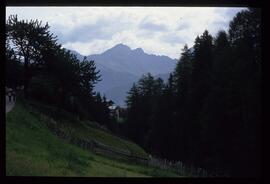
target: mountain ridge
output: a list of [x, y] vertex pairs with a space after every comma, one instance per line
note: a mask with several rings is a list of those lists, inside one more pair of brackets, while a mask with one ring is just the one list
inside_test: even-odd
[[[95, 86], [94, 90], [103, 94], [108, 98], [114, 101], [116, 105], [124, 106], [126, 95], [133, 83], [138, 81], [138, 80], [143, 74], [150, 73], [154, 76], [158, 76], [159, 75], [164, 76], [168, 76], [168, 73], [172, 72], [176, 66], [177, 60], [163, 55], [162, 56], [151, 54], [145, 53], [143, 49], [141, 48], [132, 49], [128, 46], [124, 44], [120, 43], [109, 49], [100, 54], [94, 54], [86, 56], [87, 60], [94, 60], [97, 68], [100, 72], [102, 80]], [[71, 53], [75, 54], [80, 61], [85, 57], [76, 51], [71, 50]], [[166, 77], [162, 78], [166, 80]]]

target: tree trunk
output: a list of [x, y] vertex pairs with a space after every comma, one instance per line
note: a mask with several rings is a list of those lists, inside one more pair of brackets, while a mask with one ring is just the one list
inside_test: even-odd
[[24, 95], [25, 99], [28, 99], [29, 96], [28, 92], [29, 80], [29, 61], [27, 57], [26, 56], [24, 63]]

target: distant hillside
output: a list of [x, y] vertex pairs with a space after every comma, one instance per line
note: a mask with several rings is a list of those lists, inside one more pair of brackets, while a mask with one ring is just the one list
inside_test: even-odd
[[[104, 66], [97, 63], [97, 68], [100, 70], [101, 74], [101, 81], [95, 86], [95, 90], [106, 94], [106, 96], [110, 97], [111, 96], [109, 93], [105, 93], [109, 90], [119, 86], [128, 86], [139, 79], [139, 77], [134, 75], [133, 74], [121, 71], [117, 71]], [[117, 99], [113, 99], [111, 100], [115, 100]]]
[[105, 93], [109, 99], [112, 99], [115, 103], [116, 101], [116, 104], [121, 106], [124, 107], [126, 105], [125, 102], [127, 93], [130, 89], [131, 88], [133, 83], [131, 82], [128, 83], [116, 86], [107, 90], [106, 92], [105, 90]]
[[169, 80], [170, 73], [173, 73], [171, 72], [169, 73], [161, 74], [154, 76], [156, 78], [160, 78], [165, 82], [167, 82], [168, 78]]
[[[108, 98], [112, 100], [118, 105], [123, 106], [125, 103], [126, 95], [131, 86], [135, 82], [144, 74], [149, 72], [155, 76], [160, 76], [165, 82], [169, 75], [169, 73], [173, 71], [176, 65], [176, 60], [170, 58], [166, 56], [159, 56], [145, 53], [142, 48], [138, 48], [133, 50], [127, 46], [123, 44], [117, 44], [117, 45], [106, 51], [101, 54], [95, 54], [87, 56], [87, 59], [95, 61], [97, 68], [100, 72], [102, 79], [95, 87], [95, 91], [99, 91], [101, 94], [105, 94]], [[74, 53], [81, 61], [84, 57], [75, 51], [70, 51]]]

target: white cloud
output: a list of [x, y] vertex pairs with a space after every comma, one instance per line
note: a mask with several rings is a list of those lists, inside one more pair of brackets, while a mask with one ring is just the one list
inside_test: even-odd
[[221, 29], [227, 29], [229, 22], [235, 14], [243, 8], [228, 8], [196, 7], [6, 7], [6, 16], [13, 14], [17, 14], [19, 19], [38, 19], [44, 22], [48, 22], [51, 27], [51, 32], [58, 36], [60, 42], [66, 48], [75, 50], [84, 55], [100, 53], [119, 43], [123, 43], [133, 48], [142, 47], [145, 52], [162, 55], [167, 55], [173, 58], [178, 58], [182, 48], [185, 43], [192, 47], [196, 35], [202, 34], [206, 28], [213, 36]]

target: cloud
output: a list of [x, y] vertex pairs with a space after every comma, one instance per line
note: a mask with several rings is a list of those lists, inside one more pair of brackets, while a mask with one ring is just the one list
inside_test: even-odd
[[87, 42], [91, 41], [95, 39], [106, 40], [111, 39], [115, 31], [108, 30], [107, 26], [110, 26], [110, 22], [109, 22], [105, 20], [100, 20], [93, 24], [85, 24], [79, 25], [79, 26], [72, 29], [66, 36], [65, 40], [71, 42]]
[[139, 26], [139, 28], [145, 29], [153, 31], [164, 31], [168, 30], [166, 26], [162, 24], [157, 24], [149, 22], [142, 22]]
[[169, 28], [168, 27], [164, 21], [164, 19], [160, 18], [158, 15], [154, 16], [149, 15], [147, 16], [141, 20], [141, 21], [138, 26], [139, 29], [148, 30], [148, 31], [161, 32], [168, 31]]
[[169, 33], [171, 34], [166, 34], [161, 36], [160, 39], [161, 41], [166, 42], [173, 45], [178, 44], [184, 44], [186, 41], [184, 37], [180, 36], [178, 36], [178, 35], [174, 33]]
[[181, 30], [188, 29], [191, 27], [190, 23], [186, 22], [187, 21], [184, 22], [180, 21], [180, 23], [178, 25], [177, 30]]
[[94, 54], [103, 52], [108, 49], [119, 43], [123, 43], [133, 48], [143, 48], [144, 52], [162, 55], [167, 55], [173, 58], [178, 58], [185, 42], [192, 47], [196, 36], [202, 34], [206, 28], [213, 36], [221, 29], [227, 30], [230, 22], [235, 14], [245, 8], [201, 7], [6, 7], [6, 17], [11, 14], [18, 14], [18, 19], [38, 19], [49, 23], [51, 32], [58, 37], [58, 41], [66, 48], [75, 50], [84, 55]]
[[[96, 18], [98, 19], [94, 22], [89, 23], [87, 22], [73, 26], [73, 28], [67, 31], [61, 31], [66, 28], [63, 26], [58, 26], [56, 30], [56, 31], [60, 36], [61, 40], [63, 43], [72, 42], [80, 42], [84, 43], [93, 41], [94, 40], [107, 40], [112, 39], [113, 36], [118, 33], [121, 32], [126, 29], [129, 29], [130, 25], [128, 22], [115, 19], [110, 19], [103, 17], [99, 18]], [[74, 16], [73, 19], [77, 19]]]

